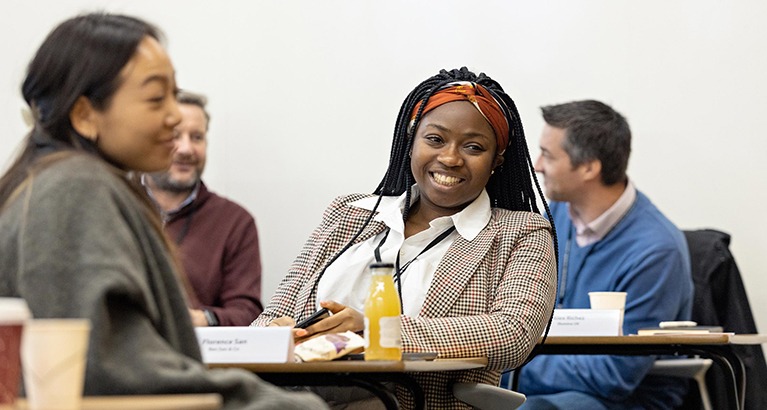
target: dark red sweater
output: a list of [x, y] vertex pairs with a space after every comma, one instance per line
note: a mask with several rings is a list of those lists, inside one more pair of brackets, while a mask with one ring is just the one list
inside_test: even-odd
[[178, 212], [172, 215], [166, 223], [166, 230], [171, 240], [178, 245], [182, 264], [199, 303], [197, 308], [210, 310], [216, 314], [221, 326], [247, 326], [264, 310], [261, 303], [261, 266], [257, 228], [253, 217], [240, 205], [207, 190], [205, 184], [201, 183], [197, 198]]

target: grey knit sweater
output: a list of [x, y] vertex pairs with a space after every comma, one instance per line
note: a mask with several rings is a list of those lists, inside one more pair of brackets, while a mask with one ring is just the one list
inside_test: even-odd
[[102, 160], [86, 154], [76, 154], [55, 163], [31, 179], [16, 197], [0, 213], [0, 296], [24, 297], [35, 318], [89, 318], [92, 324], [85, 383], [85, 395], [220, 393], [224, 397], [226, 409], [320, 409], [326, 406], [318, 397], [305, 393], [291, 393], [270, 385], [247, 372], [234, 369], [209, 370], [200, 360], [200, 353], [183, 294], [178, 284], [173, 266], [162, 240], [145, 216], [142, 206], [130, 189]]

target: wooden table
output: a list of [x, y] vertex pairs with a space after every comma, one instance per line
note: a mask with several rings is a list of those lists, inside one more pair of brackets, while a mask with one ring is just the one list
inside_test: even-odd
[[[733, 409], [742, 409], [746, 377], [745, 368], [741, 359], [727, 346], [742, 344], [749, 345], [767, 343], [767, 335], [736, 335], [729, 333], [713, 333], [711, 334], [673, 334], [642, 336], [633, 335], [625, 336], [548, 336], [544, 344], [538, 344], [531, 355], [547, 354], [626, 355], [697, 355], [711, 359], [726, 372], [729, 379], [726, 387], [730, 403]], [[513, 385], [515, 389], [519, 372], [515, 372]]]
[[[94, 396], [87, 396], [83, 398], [81, 410], [205, 410], [217, 410], [222, 408], [222, 396], [215, 394], [196, 394], [162, 395]], [[25, 399], [21, 398], [12, 405], [0, 405], [0, 410], [26, 410], [30, 408]]]
[[452, 359], [389, 361], [342, 360], [319, 362], [291, 363], [228, 363], [208, 364], [210, 368], [232, 367], [241, 368], [254, 372], [264, 379], [277, 385], [332, 386], [355, 386], [365, 388], [381, 400], [388, 409], [397, 409], [398, 405], [393, 393], [381, 384], [388, 381], [402, 386], [411, 392], [418, 409], [425, 409], [425, 399], [422, 388], [418, 384], [407, 372], [426, 372], [466, 370], [487, 367], [487, 358], [463, 358]]

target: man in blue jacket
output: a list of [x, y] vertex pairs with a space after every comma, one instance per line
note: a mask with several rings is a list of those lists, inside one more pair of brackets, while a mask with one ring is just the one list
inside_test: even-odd
[[[631, 144], [631, 133], [625, 117], [600, 101], [587, 100], [542, 107], [545, 123], [540, 142], [541, 153], [534, 168], [543, 175], [546, 195], [551, 201], [551, 213], [556, 226], [559, 245], [559, 275], [557, 308], [589, 308], [588, 291], [627, 291], [623, 330], [624, 334], [636, 333], [638, 328], [656, 326], [661, 321], [690, 319], [693, 290], [688, 249], [683, 235], [626, 176]], [[543, 355], [535, 358], [521, 370], [518, 389], [529, 397], [523, 408], [538, 409], [671, 409], [680, 404], [687, 387], [678, 380], [647, 375], [655, 357], [634, 356]]]

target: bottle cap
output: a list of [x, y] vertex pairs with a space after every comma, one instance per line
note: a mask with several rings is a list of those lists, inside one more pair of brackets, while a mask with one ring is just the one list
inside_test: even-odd
[[369, 265], [370, 269], [386, 268], [393, 269], [394, 265], [392, 263], [384, 262], [375, 262]]

